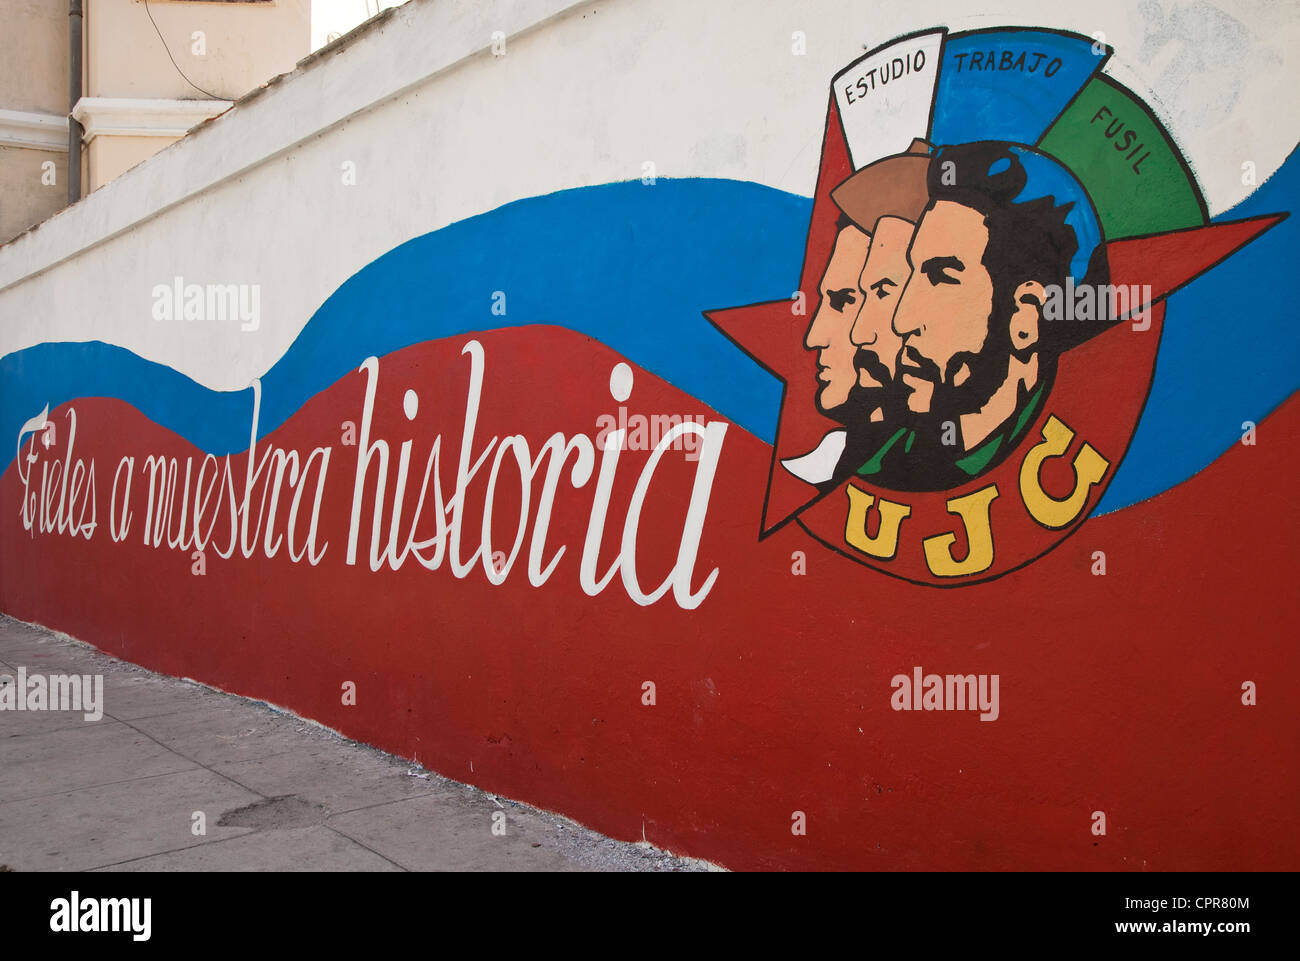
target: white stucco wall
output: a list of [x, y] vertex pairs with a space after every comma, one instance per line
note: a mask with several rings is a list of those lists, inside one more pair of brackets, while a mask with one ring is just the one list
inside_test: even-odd
[[[1253, 190], [1241, 181], [1241, 163], [1254, 161], [1259, 182], [1279, 166], [1297, 141], [1288, 103], [1296, 87], [1300, 16], [1292, 5], [1256, 0], [1166, 0], [1138, 7], [1127, 0], [1098, 0], [1048, 11], [1037, 0], [985, 0], [980, 15], [948, 0], [910, 0], [906, 4], [727, 0], [516, 0], [486, 3], [463, 0], [413, 0], [351, 42], [327, 49], [294, 73], [0, 250], [0, 355], [48, 340], [104, 340], [178, 369], [211, 388], [240, 389], [273, 365], [321, 303], [357, 269], [407, 239], [516, 199], [581, 185], [638, 178], [647, 159], [662, 177], [708, 176], [754, 181], [807, 196], [812, 192], [830, 77], [869, 46], [932, 24], [958, 29], [1019, 24], [1061, 27], [1103, 36], [1117, 51], [1106, 71], [1150, 101], [1195, 168], [1214, 215]], [[177, 275], [199, 283], [260, 283], [263, 321], [256, 332], [241, 332], [238, 324], [165, 324], [151, 320], [151, 289]], [[489, 48], [495, 30], [508, 35], [506, 56], [494, 57]], [[791, 53], [793, 31], [807, 35], [807, 55]], [[356, 164], [356, 186], [342, 184], [343, 163]]]

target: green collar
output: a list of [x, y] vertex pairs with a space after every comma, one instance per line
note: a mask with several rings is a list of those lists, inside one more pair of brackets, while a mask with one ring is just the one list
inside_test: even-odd
[[1014, 424], [1009, 431], [1004, 428], [1011, 418], [995, 433], [967, 455], [955, 461], [956, 466], [971, 477], [979, 474], [996, 454], [1005, 439], [1009, 445], [1015, 442], [1030, 420], [1039, 403], [1045, 386], [1041, 383], [1018, 414], [1013, 414]]

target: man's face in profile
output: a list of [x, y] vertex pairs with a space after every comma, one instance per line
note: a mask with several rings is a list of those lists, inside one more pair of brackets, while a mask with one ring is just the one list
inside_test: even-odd
[[911, 270], [907, 260], [907, 253], [916, 226], [903, 218], [888, 216], [877, 221], [869, 254], [859, 284], [866, 297], [849, 335], [857, 350], [855, 362], [858, 369], [856, 392], [878, 398], [892, 382], [902, 341], [893, 329], [893, 317]]
[[893, 327], [903, 344], [898, 363], [898, 375], [906, 391], [907, 408], [917, 414], [941, 410], [947, 415], [978, 412], [1007, 378], [1011, 352], [1005, 325], [990, 324], [993, 302], [993, 281], [982, 261], [990, 236], [981, 212], [951, 201], [938, 201], [922, 217], [908, 252], [911, 274], [894, 316]]
[[868, 295], [860, 285], [871, 245], [871, 236], [851, 224], [839, 230], [831, 257], [821, 281], [819, 303], [805, 338], [805, 348], [817, 351], [818, 381], [817, 405], [822, 412], [829, 413], [845, 404], [860, 375], [855, 362], [857, 347], [851, 339], [851, 332]]

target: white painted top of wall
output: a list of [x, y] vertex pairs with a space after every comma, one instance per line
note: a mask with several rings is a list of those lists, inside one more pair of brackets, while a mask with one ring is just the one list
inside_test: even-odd
[[[754, 3], [743, 0], [500, 0], [413, 0], [351, 40], [310, 59], [291, 75], [0, 250], [0, 355], [45, 341], [103, 339], [175, 368], [214, 389], [241, 389], [274, 364], [322, 302], [356, 270], [405, 240], [513, 200], [570, 187], [638, 178], [647, 159], [662, 177], [708, 176], [754, 181], [807, 196], [813, 188], [830, 78], [871, 45], [927, 26], [1041, 25], [1103, 35], [1116, 52], [1106, 71], [1147, 99], [1186, 153], [1216, 214], [1253, 190], [1242, 183], [1242, 163], [1253, 161], [1260, 183], [1279, 166], [1298, 139], [1286, 105], [1296, 87], [1300, 7], [1261, 0], [1161, 0], [1136, 7], [1127, 0], [1089, 0], [1072, 11], [1044, 10], [1040, 0], [983, 0], [981, 14], [959, 13], [953, 0], [913, 0], [891, 5], [850, 0]], [[179, 275], [188, 282], [261, 284], [262, 324], [256, 332], [241, 332], [238, 324], [163, 323], [151, 320], [152, 288]], [[489, 48], [495, 30], [508, 36], [506, 56], [493, 58]], [[791, 34], [806, 33], [807, 55], [792, 55]], [[356, 186], [342, 184], [344, 163], [355, 163]]]

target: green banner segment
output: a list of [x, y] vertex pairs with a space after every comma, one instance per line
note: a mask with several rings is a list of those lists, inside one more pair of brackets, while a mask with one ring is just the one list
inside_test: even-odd
[[1107, 77], [1093, 78], [1042, 137], [1038, 148], [1062, 161], [1082, 183], [1095, 205], [1107, 240], [1196, 226], [1206, 222], [1203, 200], [1178, 151], [1163, 128], [1142, 103], [1125, 88]]

